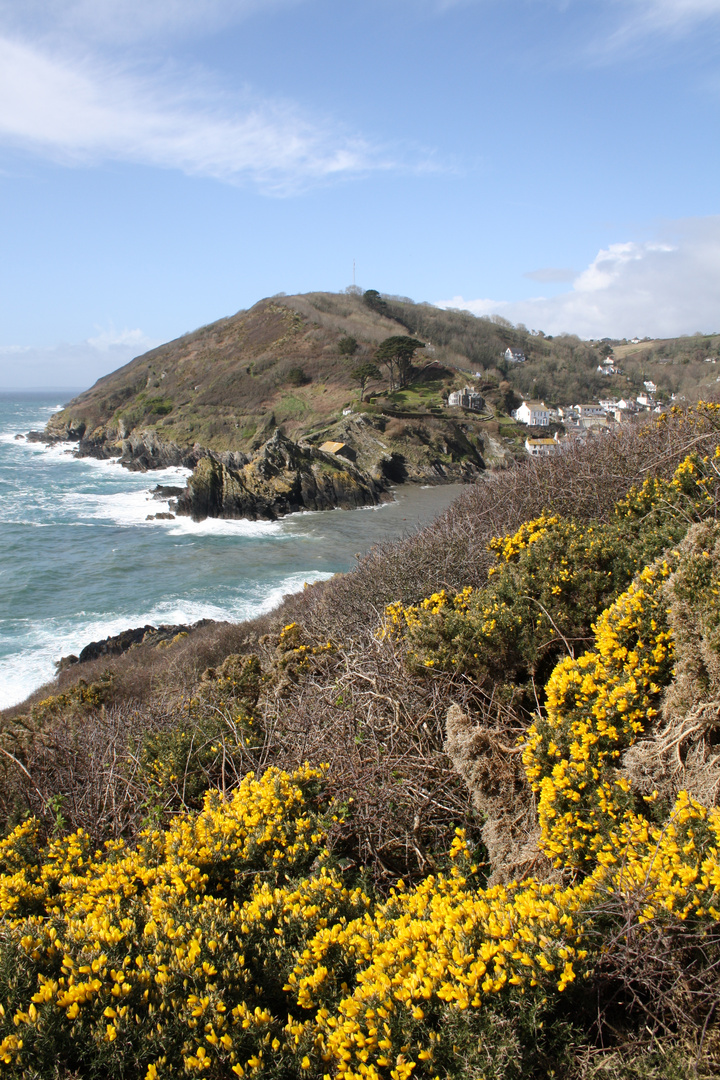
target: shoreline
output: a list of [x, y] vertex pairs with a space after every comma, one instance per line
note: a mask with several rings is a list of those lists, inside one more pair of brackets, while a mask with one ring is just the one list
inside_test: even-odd
[[392, 487], [389, 503], [357, 507], [360, 516], [333, 508], [322, 511], [301, 509], [275, 521], [213, 518], [197, 523], [188, 517], [147, 521], [147, 515], [165, 507], [150, 495], [156, 483], [181, 483], [178, 470], [161, 477], [156, 469], [143, 474], [120, 468], [113, 459], [76, 458], [73, 445], [36, 445], [15, 438], [23, 421], [7, 408], [0, 446], [7, 477], [16, 476], [17, 498], [6, 502], [2, 538], [8, 584], [0, 611], [0, 710], [14, 708], [54, 678], [55, 662], [87, 645], [138, 626], [192, 624], [200, 620], [242, 622], [277, 607], [284, 595], [301, 590], [305, 581], [318, 581], [352, 568], [356, 552], [399, 537], [434, 518], [461, 493], [465, 485], [409, 483]]

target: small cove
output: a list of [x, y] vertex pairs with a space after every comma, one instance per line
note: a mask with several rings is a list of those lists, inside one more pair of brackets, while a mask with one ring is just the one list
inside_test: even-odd
[[402, 535], [433, 519], [459, 495], [462, 485], [426, 488], [402, 487], [395, 491], [396, 502], [373, 508], [295, 514], [275, 522], [208, 520], [198, 524], [184, 518], [148, 521], [146, 516], [167, 510], [167, 504], [153, 499], [149, 492], [158, 484], [183, 485], [187, 470], [174, 469], [135, 474], [114, 463], [74, 458], [71, 446], [46, 447], [15, 436], [42, 427], [67, 397], [56, 394], [4, 394], [0, 394], [0, 709], [15, 704], [54, 675], [54, 661], [94, 640], [146, 623], [188, 623], [204, 618], [240, 621], [275, 607], [285, 594], [349, 568], [372, 544]]

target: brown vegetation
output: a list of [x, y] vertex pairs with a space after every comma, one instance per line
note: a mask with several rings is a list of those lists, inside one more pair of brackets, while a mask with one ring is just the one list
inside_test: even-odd
[[[583, 520], [610, 520], [616, 499], [649, 476], [669, 476], [688, 451], [712, 449], [719, 438], [713, 413], [691, 422], [678, 415], [644, 431], [575, 445], [553, 460], [538, 459], [490, 477], [467, 490], [434, 524], [403, 540], [376, 546], [348, 573], [286, 598], [278, 610], [240, 626], [213, 623], [159, 651], [143, 644], [120, 656], [74, 666], [20, 707], [5, 712], [2, 722], [3, 816], [7, 823], [31, 809], [52, 829], [59, 798], [66, 823], [130, 836], [148, 812], [149, 787], [136, 771], [137, 746], [155, 733], [181, 727], [191, 734], [182, 752], [185, 772], [202, 771], [228, 786], [245, 770], [273, 763], [289, 769], [305, 759], [330, 762], [334, 795], [354, 804], [335, 840], [351, 859], [372, 865], [380, 878], [423, 872], [460, 823], [477, 839], [487, 805], [473, 806], [465, 786], [446, 753], [445, 713], [453, 702], [478, 730], [465, 736], [486, 743], [492, 772], [512, 739], [513, 716], [503, 719], [487, 690], [465, 675], [439, 672], [409, 679], [401, 645], [376, 635], [385, 606], [391, 602], [413, 603], [436, 590], [483, 586], [494, 557], [487, 547], [491, 538], [511, 532], [543, 509]], [[202, 673], [219, 668], [228, 656], [257, 657], [264, 675], [251, 711], [256, 730], [252, 741], [237, 739], [238, 704], [219, 676], [216, 688]], [[177, 809], [188, 804], [187, 793], [174, 782], [152, 805]], [[282, 656], [282, 628], [297, 624], [296, 655]], [[459, 731], [451, 727], [449, 750], [457, 763]], [[208, 743], [219, 748], [208, 762], [199, 749]], [[84, 699], [79, 678], [90, 688]], [[504, 795], [512, 803], [512, 784]]]

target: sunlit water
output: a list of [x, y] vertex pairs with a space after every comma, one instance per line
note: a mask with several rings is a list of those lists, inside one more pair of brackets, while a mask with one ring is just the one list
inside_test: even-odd
[[145, 623], [191, 623], [203, 618], [242, 620], [273, 608], [285, 594], [351, 567], [357, 554], [378, 541], [403, 534], [432, 519], [457, 496], [460, 487], [398, 488], [395, 502], [377, 508], [292, 515], [278, 522], [161, 520], [146, 521], [148, 515], [169, 510], [167, 504], [152, 499], [149, 491], [159, 483], [181, 486], [189, 471], [177, 468], [147, 473], [132, 473], [115, 463], [75, 458], [69, 444], [49, 448], [15, 436], [42, 427], [64, 399], [55, 395], [0, 395], [0, 709], [16, 703], [53, 676], [55, 661], [93, 641]]

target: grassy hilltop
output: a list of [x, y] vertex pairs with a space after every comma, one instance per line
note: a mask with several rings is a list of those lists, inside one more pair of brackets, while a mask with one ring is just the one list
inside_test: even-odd
[[[447, 311], [401, 298], [351, 294], [312, 293], [298, 296], [277, 296], [150, 351], [100, 380], [50, 421], [49, 430], [58, 434], [82, 427], [86, 439], [102, 445], [142, 432], [182, 448], [197, 445], [213, 451], [253, 453], [278, 427], [290, 439], [355, 441], [360, 466], [370, 468], [382, 452], [401, 452], [411, 462], [475, 460], [482, 453], [489, 464], [516, 448], [521, 434], [508, 415], [523, 396], [544, 398], [551, 405], [568, 405], [605, 396], [635, 396], [645, 379], [653, 379], [661, 396], [714, 397], [718, 367], [704, 361], [720, 352], [720, 336], [701, 336], [632, 344], [617, 341], [587, 342], [567, 334], [552, 338], [511, 325], [499, 317], [477, 318], [466, 312]], [[408, 386], [391, 393], [386, 371], [369, 381], [364, 404], [352, 370], [374, 359], [379, 343], [394, 335], [412, 335], [428, 345], [417, 353]], [[484, 420], [445, 406], [448, 392], [470, 381], [480, 389], [489, 408]], [[364, 430], [343, 420], [342, 411], [349, 407], [367, 416]], [[598, 372], [598, 365], [610, 351], [620, 372], [610, 378]], [[503, 356], [507, 348], [524, 352], [527, 362], [508, 365]], [[411, 414], [392, 423], [392, 413]]]
[[77, 664], [0, 720], [0, 1067], [12, 1080], [113, 1076], [136, 1080], [205, 1077], [211, 1080], [469, 1080], [692, 1080], [720, 1076], [720, 615], [720, 406], [672, 410], [642, 428], [572, 445], [553, 459], [527, 460], [469, 488], [436, 522], [411, 537], [375, 548], [350, 572], [286, 598], [280, 609], [243, 625], [214, 624]]

